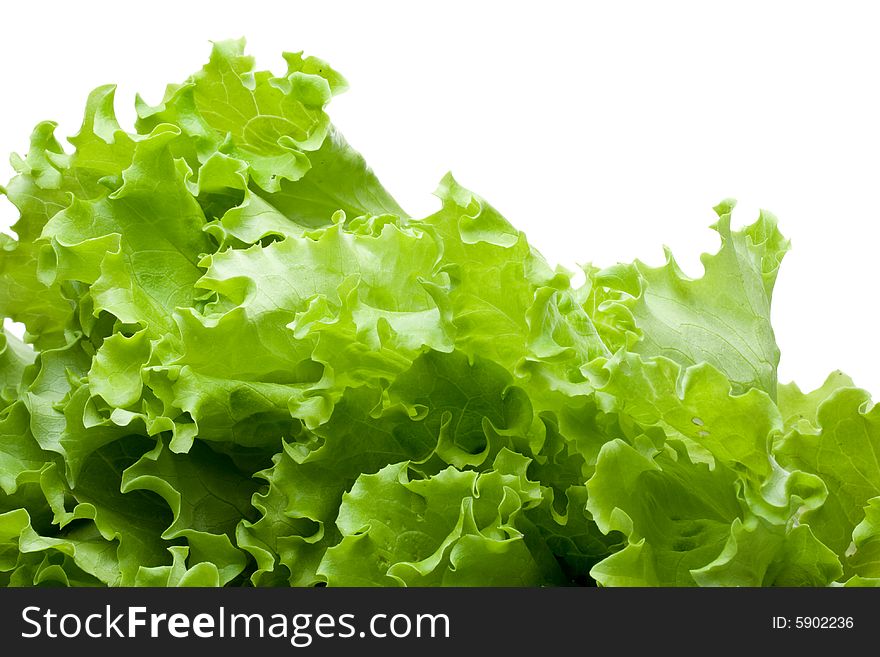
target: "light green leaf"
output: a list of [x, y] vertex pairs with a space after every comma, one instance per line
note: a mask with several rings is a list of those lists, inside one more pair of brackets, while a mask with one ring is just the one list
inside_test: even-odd
[[[720, 220], [712, 227], [720, 234], [722, 245], [717, 254], [701, 256], [705, 272], [700, 279], [690, 279], [684, 275], [669, 252], [665, 266], [652, 268], [637, 260], [628, 273], [616, 268], [594, 275], [597, 283], [626, 293], [621, 300], [610, 303], [622, 305], [632, 316], [632, 324], [640, 337], [632, 350], [645, 357], [664, 356], [686, 367], [702, 363], [711, 364], [730, 379], [735, 392], [743, 392], [755, 387], [775, 398], [779, 352], [770, 323], [770, 301], [779, 265], [790, 244], [778, 231], [775, 217], [763, 211], [758, 220], [741, 231], [731, 231], [730, 224], [734, 201], [725, 201], [715, 208]], [[638, 289], [631, 289], [634, 277], [638, 283]]]
[[842, 559], [848, 554], [855, 529], [865, 518], [866, 508], [870, 500], [880, 495], [880, 408], [871, 405], [870, 396], [865, 390], [849, 387], [840, 387], [818, 406], [817, 416], [818, 434], [811, 426], [809, 432], [803, 433], [796, 429], [789, 433], [776, 449], [776, 455], [783, 466], [815, 474], [822, 478], [828, 490], [828, 499], [821, 507], [805, 512], [799, 520], [803, 523], [809, 525], [815, 535]]

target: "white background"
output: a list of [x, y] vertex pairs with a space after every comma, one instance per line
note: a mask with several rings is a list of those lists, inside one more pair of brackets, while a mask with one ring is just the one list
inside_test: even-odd
[[[550, 260], [570, 266], [589, 260], [600, 266], [640, 258], [652, 265], [663, 263], [661, 244], [669, 244], [687, 273], [700, 276], [699, 253], [718, 248], [711, 207], [726, 196], [739, 199], [734, 226], [751, 223], [760, 207], [773, 211], [794, 247], [784, 262], [774, 299], [773, 319], [782, 352], [780, 379], [813, 389], [836, 367], [845, 370], [862, 386], [880, 395], [880, 264], [880, 205], [877, 192], [880, 181], [880, 17], [868, 3], [840, 2], [538, 2], [243, 2], [43, 2], [5, 4], [0, 25], [0, 154], [26, 151], [29, 132], [38, 119], [57, 119], [61, 137], [77, 131], [88, 90], [103, 83], [118, 82], [117, 109], [123, 127], [131, 128], [135, 91], [157, 103], [167, 82], [181, 82], [207, 60], [210, 40], [246, 36], [260, 67], [281, 71], [281, 50], [303, 50], [326, 59], [349, 79], [351, 90], [331, 103], [330, 116], [405, 208], [414, 215], [427, 214], [439, 205], [430, 193], [447, 170], [502, 211]], [[15, 220], [14, 207], [0, 198], [0, 225]], [[3, 161], [0, 180], [12, 175]]]

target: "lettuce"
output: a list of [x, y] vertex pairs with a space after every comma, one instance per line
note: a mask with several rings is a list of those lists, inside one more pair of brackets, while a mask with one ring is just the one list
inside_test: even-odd
[[67, 151], [56, 139], [52, 122], [36, 126], [27, 156], [11, 158], [17, 175], [2, 190], [19, 211], [16, 238], [0, 234], [0, 314], [25, 326], [24, 338], [0, 334], [0, 584], [11, 586], [441, 586], [820, 586], [880, 584], [880, 410], [840, 372], [813, 393], [776, 382], [779, 351], [769, 319], [773, 286], [789, 244], [768, 212], [740, 231], [731, 229], [732, 200], [717, 206], [720, 250], [703, 258], [704, 276], [688, 279], [670, 254], [661, 268], [636, 263], [584, 268], [585, 283], [574, 286], [572, 272], [551, 265], [491, 205], [447, 175], [437, 188], [440, 210], [425, 218], [409, 217], [331, 122], [324, 108], [347, 82], [323, 60], [287, 52], [282, 76], [255, 70], [241, 40], [216, 43], [207, 65], [152, 107], [138, 98], [136, 130], [128, 133], [115, 121], [113, 86], [91, 93], [82, 126]]

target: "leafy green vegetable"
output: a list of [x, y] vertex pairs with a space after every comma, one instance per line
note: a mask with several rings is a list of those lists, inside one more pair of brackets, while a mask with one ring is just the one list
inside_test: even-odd
[[553, 267], [491, 205], [446, 175], [437, 189], [441, 209], [424, 219], [408, 216], [330, 121], [324, 107], [347, 83], [324, 61], [288, 52], [283, 75], [255, 70], [241, 40], [217, 43], [206, 66], [152, 107], [138, 98], [136, 132], [125, 132], [114, 117], [114, 87], [99, 87], [88, 98], [83, 123], [68, 152], [56, 141], [52, 122], [37, 125], [26, 157], [12, 156], [16, 175], [2, 191], [21, 213], [12, 236], [0, 235], [0, 314], [25, 325], [24, 337], [0, 333], [0, 585], [136, 586], [438, 586], [662, 586], [877, 585], [880, 581], [880, 410], [840, 372], [813, 393], [777, 383], [779, 352], [769, 319], [773, 286], [788, 244], [767, 212], [739, 232], [731, 229], [732, 200], [717, 206], [720, 251], [703, 257], [704, 276], [685, 277], [670, 254], [662, 267], [623, 263], [604, 269], [585, 266], [586, 283], [573, 287], [571, 272]]

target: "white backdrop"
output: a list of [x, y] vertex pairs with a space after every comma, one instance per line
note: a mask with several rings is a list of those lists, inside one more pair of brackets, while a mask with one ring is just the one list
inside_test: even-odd
[[[844, 369], [861, 385], [880, 395], [880, 263], [880, 204], [880, 39], [875, 38], [879, 16], [870, 3], [750, 2], [476, 2], [265, 2], [42, 2], [5, 4], [0, 21], [0, 181], [9, 179], [6, 153], [25, 151], [31, 127], [42, 118], [58, 120], [60, 137], [76, 132], [87, 93], [98, 84], [118, 82], [117, 109], [123, 126], [131, 128], [135, 91], [154, 104], [167, 82], [180, 82], [206, 62], [211, 41], [245, 35], [260, 67], [281, 70], [281, 50], [302, 50], [326, 59], [349, 79], [351, 90], [331, 103], [331, 117], [410, 214], [428, 214], [439, 205], [430, 192], [447, 170], [502, 211], [550, 260], [570, 266], [589, 260], [600, 266], [640, 258], [652, 265], [663, 262], [661, 244], [668, 244], [688, 274], [700, 275], [699, 253], [717, 248], [712, 206], [727, 196], [739, 199], [734, 226], [752, 222], [761, 207], [774, 212], [793, 245], [778, 280], [773, 318], [782, 353], [780, 377], [813, 389], [834, 368]], [[15, 219], [14, 207], [0, 198], [0, 225]]]

